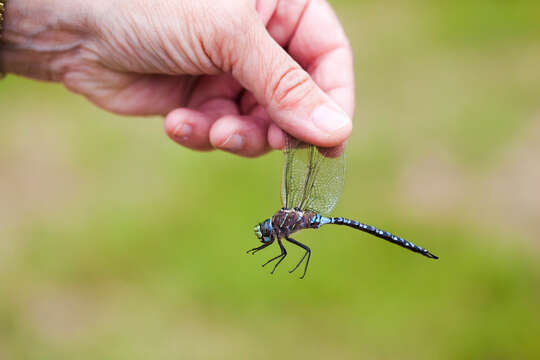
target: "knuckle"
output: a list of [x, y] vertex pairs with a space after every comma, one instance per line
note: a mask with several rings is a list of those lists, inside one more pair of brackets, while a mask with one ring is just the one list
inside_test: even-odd
[[296, 67], [292, 67], [281, 73], [281, 76], [276, 79], [270, 89], [271, 92], [270, 97], [271, 101], [280, 108], [289, 108], [294, 106], [308, 96], [312, 89], [311, 84], [310, 77], [306, 71]]

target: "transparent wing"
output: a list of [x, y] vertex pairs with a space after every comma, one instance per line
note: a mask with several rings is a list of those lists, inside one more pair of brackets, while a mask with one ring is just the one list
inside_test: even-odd
[[330, 213], [337, 203], [341, 194], [344, 182], [344, 154], [343, 149], [334, 149], [319, 148], [299, 141], [288, 136], [284, 153], [285, 157], [284, 162], [281, 192], [282, 206], [289, 208], [299, 208], [303, 210], [308, 210], [324, 214]]

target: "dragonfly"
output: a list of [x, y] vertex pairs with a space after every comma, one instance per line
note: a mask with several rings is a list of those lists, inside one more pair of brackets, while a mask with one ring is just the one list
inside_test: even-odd
[[268, 247], [276, 241], [279, 246], [281, 253], [264, 263], [263, 267], [275, 261], [271, 275], [288, 254], [284, 245], [285, 241], [303, 249], [305, 253], [295, 267], [288, 272], [292, 273], [297, 270], [305, 260], [304, 270], [301, 279], [306, 275], [311, 255], [310, 247], [292, 238], [291, 234], [304, 229], [318, 229], [322, 226], [330, 224], [347, 226], [359, 230], [397, 245], [431, 259], [439, 258], [423, 248], [389, 232], [377, 228], [348, 218], [328, 216], [338, 202], [344, 185], [345, 163], [344, 148], [321, 148], [300, 141], [287, 135], [284, 150], [284, 161], [281, 186], [281, 196], [282, 208], [271, 217], [256, 225], [253, 232], [262, 244], [246, 252], [253, 254]]

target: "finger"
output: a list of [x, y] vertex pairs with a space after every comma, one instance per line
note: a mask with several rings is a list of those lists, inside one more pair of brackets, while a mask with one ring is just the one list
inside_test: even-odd
[[309, 4], [310, 0], [288, 0], [286, 1], [280, 1], [266, 27], [269, 33], [279, 45], [286, 47], [293, 35]]
[[235, 99], [241, 91], [241, 86], [234, 80], [230, 74], [222, 74], [214, 76], [201, 77], [193, 89], [187, 102], [187, 107], [178, 109], [170, 113], [167, 117], [165, 123], [165, 129], [170, 138], [181, 145], [196, 150], [209, 150], [213, 149], [209, 139], [209, 132], [212, 125], [218, 118], [230, 114], [234, 115], [238, 114], [238, 109], [233, 99]]
[[243, 90], [242, 86], [233, 78], [231, 74], [226, 73], [222, 74], [209, 76], [202, 76], [194, 87], [188, 101], [188, 107], [194, 108], [198, 108], [203, 104], [208, 102], [213, 99], [220, 98], [234, 100], [240, 95]]
[[279, 128], [276, 124], [272, 123], [269, 126], [267, 134], [267, 139], [268, 143], [271, 148], [276, 150], [280, 150], [284, 149], [285, 145], [285, 137], [286, 135], [281, 128]]
[[351, 121], [348, 115], [328, 96], [320, 89], [306, 72], [274, 41], [260, 22], [255, 22], [251, 25], [250, 32], [237, 37], [232, 41], [236, 52], [231, 62], [233, 76], [247, 89], [253, 93], [258, 103], [263, 105], [271, 118], [278, 126], [293, 136], [310, 143], [321, 146], [335, 146], [344, 142], [351, 132]]
[[229, 115], [239, 115], [239, 110], [237, 104], [233, 101], [229, 99], [221, 98], [214, 98], [198, 106], [197, 110], [198, 110], [204, 113], [208, 116], [214, 121], [224, 116]]
[[242, 96], [239, 103], [239, 108], [242, 114], [247, 115], [248, 115], [258, 107], [259, 105], [257, 101], [252, 93], [248, 91], [246, 91]]
[[342, 144], [331, 148], [320, 148], [318, 149], [321, 154], [325, 157], [332, 158], [336, 158], [342, 156], [345, 150], [346, 142]]
[[288, 33], [286, 40], [287, 48], [292, 57], [302, 66], [306, 68], [322, 54], [327, 53], [336, 48], [348, 47], [349, 43], [345, 33], [334, 11], [326, 1], [322, 0], [295, 0], [304, 4], [304, 8], [299, 18], [293, 19], [286, 17], [274, 17], [271, 22], [278, 22], [284, 27], [291, 28], [290, 22], [294, 22], [293, 31]]
[[204, 151], [213, 149], [209, 136], [210, 130], [216, 119], [229, 114], [237, 115], [238, 111], [236, 106], [232, 101], [221, 98], [217, 98], [200, 105], [198, 109], [180, 108], [173, 111], [166, 117], [164, 126], [167, 134], [171, 139], [181, 145], [195, 150]]
[[279, 0], [255, 0], [255, 7], [263, 24], [267, 24], [270, 20], [279, 2]]
[[[309, 2], [299, 21], [295, 31], [292, 35], [288, 44], [289, 53], [306, 69], [316, 83], [328, 94], [351, 116], [354, 110], [354, 72], [352, 51], [346, 36], [338, 19], [330, 6], [324, 0], [314, 0]], [[312, 36], [315, 31], [318, 36]]]
[[229, 115], [221, 118], [216, 121], [211, 128], [210, 133], [210, 142], [216, 148], [239, 155], [247, 157], [255, 157], [266, 153], [269, 149], [266, 142], [266, 138], [267, 126], [265, 122], [255, 117], [247, 116]]
[[242, 115], [247, 115], [254, 116], [263, 120], [267, 123], [272, 122], [268, 114], [264, 108], [258, 103], [253, 94], [249, 92], [245, 92], [242, 96], [239, 103], [239, 109]]
[[210, 143], [209, 138], [209, 134], [210, 128], [214, 121], [211, 117], [199, 111], [186, 108], [180, 108], [174, 110], [166, 116], [164, 123], [164, 128], [167, 135], [174, 141], [183, 146], [196, 150], [203, 151], [212, 150], [213, 148]]
[[[337, 17], [329, 5], [323, 1], [292, 0], [288, 1], [281, 1], [267, 27], [269, 32], [279, 44], [287, 47], [292, 57], [307, 70], [319, 87], [335, 101], [352, 117], [354, 110], [354, 85], [353, 56], [347, 38]], [[318, 36], [313, 36], [314, 32]]]
[[[286, 141], [286, 134], [278, 127], [274, 124], [270, 124], [267, 134], [268, 141], [269, 145], [272, 149], [281, 150], [285, 149]], [[333, 158], [341, 156], [344, 152], [346, 143], [343, 143], [335, 147], [327, 148], [319, 148], [319, 150], [324, 156], [328, 157]]]
[[353, 66], [352, 53], [349, 47], [341, 47], [332, 50], [319, 56], [308, 68], [308, 72], [325, 93], [333, 99], [349, 116], [353, 116], [355, 105], [355, 99], [354, 70]]

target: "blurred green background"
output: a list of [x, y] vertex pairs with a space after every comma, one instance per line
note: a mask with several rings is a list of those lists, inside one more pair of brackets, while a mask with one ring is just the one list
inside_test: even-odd
[[252, 227], [278, 209], [282, 155], [276, 152], [259, 159], [243, 159], [219, 152], [197, 153], [176, 146], [163, 135], [161, 120], [118, 117], [102, 111], [60, 87], [9, 76], [0, 85], [0, 359], [359, 359], [540, 359], [540, 188], [540, 1], [332, 1], [356, 50], [357, 104], [354, 132], [349, 142], [345, 191], [335, 214], [351, 217], [396, 232], [441, 256], [434, 262], [367, 235], [340, 227], [301, 232], [296, 238], [312, 247], [313, 254], [307, 279], [286, 273], [302, 252], [289, 246], [289, 256], [273, 276], [259, 266], [278, 251], [277, 247], [250, 257], [244, 251], [257, 245]]

